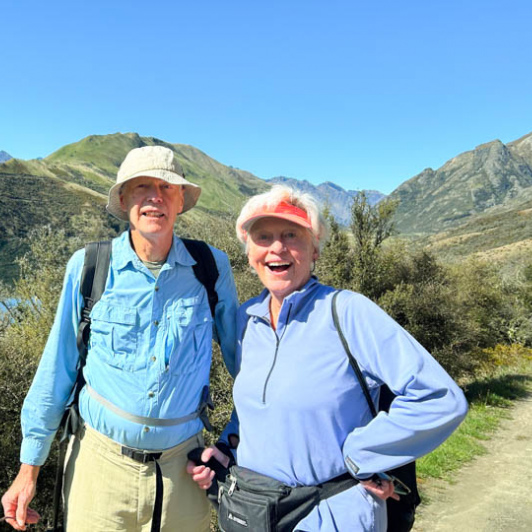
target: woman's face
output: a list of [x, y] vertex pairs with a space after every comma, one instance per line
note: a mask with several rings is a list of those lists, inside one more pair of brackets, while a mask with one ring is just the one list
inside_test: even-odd
[[250, 265], [254, 268], [263, 284], [275, 298], [281, 301], [288, 295], [303, 286], [310, 279], [312, 262], [318, 259], [318, 252], [312, 241], [312, 237], [309, 231], [301, 226], [283, 219], [272, 217], [266, 217], [259, 220], [252, 225], [248, 235], [248, 258]]

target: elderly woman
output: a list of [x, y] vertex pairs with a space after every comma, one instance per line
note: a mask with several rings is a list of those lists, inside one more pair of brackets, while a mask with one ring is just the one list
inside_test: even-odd
[[[234, 447], [239, 433], [237, 460], [239, 465], [294, 486], [314, 486], [348, 472], [361, 482], [321, 502], [297, 524], [296, 529], [304, 531], [386, 531], [386, 498], [398, 498], [391, 483], [374, 475], [405, 464], [431, 451], [448, 437], [466, 415], [467, 405], [461, 390], [423, 347], [374, 303], [358, 293], [343, 290], [337, 295], [336, 306], [340, 325], [350, 350], [357, 360], [373, 401], [377, 404], [381, 384], [386, 384], [396, 396], [388, 413], [380, 412], [374, 419], [333, 321], [332, 300], [336, 290], [322, 284], [311, 274], [327, 235], [325, 223], [311, 197], [282, 186], [275, 186], [269, 192], [250, 198], [237, 220], [237, 235], [246, 247], [249, 262], [266, 288], [261, 294], [242, 305], [238, 314], [240, 368], [234, 384], [234, 401], [240, 429], [230, 424], [222, 436], [222, 442]], [[189, 472], [204, 490], [209, 487], [214, 474], [209, 467], [189, 465]], [[217, 448], [204, 450], [203, 461], [213, 456], [226, 465], [227, 460]]]

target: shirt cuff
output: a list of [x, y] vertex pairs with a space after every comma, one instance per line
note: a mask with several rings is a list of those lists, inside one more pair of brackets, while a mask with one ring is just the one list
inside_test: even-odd
[[42, 466], [46, 460], [50, 451], [51, 443], [53, 442], [44, 442], [44, 441], [31, 438], [24, 438], [21, 445], [20, 454], [20, 461], [25, 464], [37, 466]]

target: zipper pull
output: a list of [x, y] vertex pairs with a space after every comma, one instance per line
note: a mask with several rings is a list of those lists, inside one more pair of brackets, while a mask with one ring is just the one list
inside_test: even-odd
[[236, 487], [237, 481], [236, 477], [229, 475], [231, 482], [228, 492], [228, 494], [230, 497], [233, 493]]

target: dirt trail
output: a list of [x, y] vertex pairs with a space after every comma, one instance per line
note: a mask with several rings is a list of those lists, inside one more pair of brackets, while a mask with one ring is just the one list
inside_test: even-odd
[[511, 412], [511, 418], [503, 421], [500, 429], [492, 439], [486, 442], [488, 453], [462, 469], [455, 477], [455, 484], [431, 483], [427, 490], [433, 502], [419, 510], [414, 531], [423, 532], [449, 531], [456, 532], [497, 532], [532, 531], [532, 492], [530, 479], [532, 475], [532, 397], [519, 401]]

